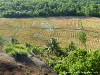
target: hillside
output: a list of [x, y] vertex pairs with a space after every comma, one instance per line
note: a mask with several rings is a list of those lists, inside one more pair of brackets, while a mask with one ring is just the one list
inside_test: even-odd
[[57, 75], [52, 69], [41, 60], [40, 59], [35, 57], [31, 58], [29, 57], [22, 61], [15, 61], [15, 59], [8, 55], [4, 52], [3, 53], [2, 49], [0, 49], [0, 75]]

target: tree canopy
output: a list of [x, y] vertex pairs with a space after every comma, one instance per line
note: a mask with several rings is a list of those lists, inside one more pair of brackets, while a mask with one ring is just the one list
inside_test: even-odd
[[44, 16], [42, 17], [49, 16], [95, 16], [99, 17], [100, 15], [100, 1], [98, 0], [1, 0], [0, 3], [0, 16], [3, 17], [39, 17]]

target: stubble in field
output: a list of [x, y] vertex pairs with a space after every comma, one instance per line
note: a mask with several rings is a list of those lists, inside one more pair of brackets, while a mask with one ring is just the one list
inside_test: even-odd
[[72, 40], [77, 46], [81, 47], [85, 47], [81, 44], [77, 38], [77, 33], [80, 31], [81, 25], [83, 26], [87, 34], [87, 42], [86, 42], [88, 49], [95, 49], [100, 48], [100, 20], [99, 18], [89, 17], [91, 18], [87, 17], [86, 18], [78, 17], [50, 17], [48, 18], [25, 18], [27, 19], [22, 18], [17, 19], [11, 18], [12, 19], [4, 18], [0, 18], [0, 35], [1, 35], [9, 39], [10, 37], [15, 36], [17, 37], [20, 43], [33, 43], [31, 44], [36, 45], [45, 46], [45, 41], [51, 38], [56, 38], [60, 44], [60, 46], [64, 47], [68, 46], [68, 45]]

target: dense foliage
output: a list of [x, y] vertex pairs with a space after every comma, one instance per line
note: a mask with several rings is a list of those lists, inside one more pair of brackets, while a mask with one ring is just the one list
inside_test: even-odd
[[95, 16], [99, 17], [100, 15], [100, 1], [98, 0], [0, 0], [0, 16], [3, 17], [33, 17], [48, 16]]
[[34, 54], [39, 55], [43, 58], [44, 58], [44, 59], [48, 65], [56, 71], [58, 75], [100, 75], [100, 50], [90, 50], [92, 51], [77, 48], [73, 42], [70, 43], [68, 47], [69, 48], [63, 48], [63, 49], [57, 44], [59, 44], [56, 39], [52, 38], [53, 39], [48, 40], [46, 44], [47, 44], [47, 48], [45, 48], [45, 49], [39, 46], [33, 46], [29, 44], [24, 45], [20, 44], [14, 44], [16, 43], [12, 44], [4, 45], [4, 49], [6, 53], [7, 53], [13, 57], [18, 60], [22, 60], [27, 58], [30, 53], [31, 50]]
[[100, 61], [99, 63], [100, 59], [100, 50], [97, 50], [89, 52], [85, 50], [80, 49], [76, 49], [76, 50], [70, 52], [68, 56], [64, 57], [57, 57], [54, 59], [49, 59], [51, 58], [46, 59], [47, 63], [60, 75], [100, 75]]

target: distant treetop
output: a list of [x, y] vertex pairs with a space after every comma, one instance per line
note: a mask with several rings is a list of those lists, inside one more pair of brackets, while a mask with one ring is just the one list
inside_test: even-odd
[[99, 17], [100, 15], [100, 0], [0, 0], [0, 17], [41, 17], [56, 16], [94, 16]]

